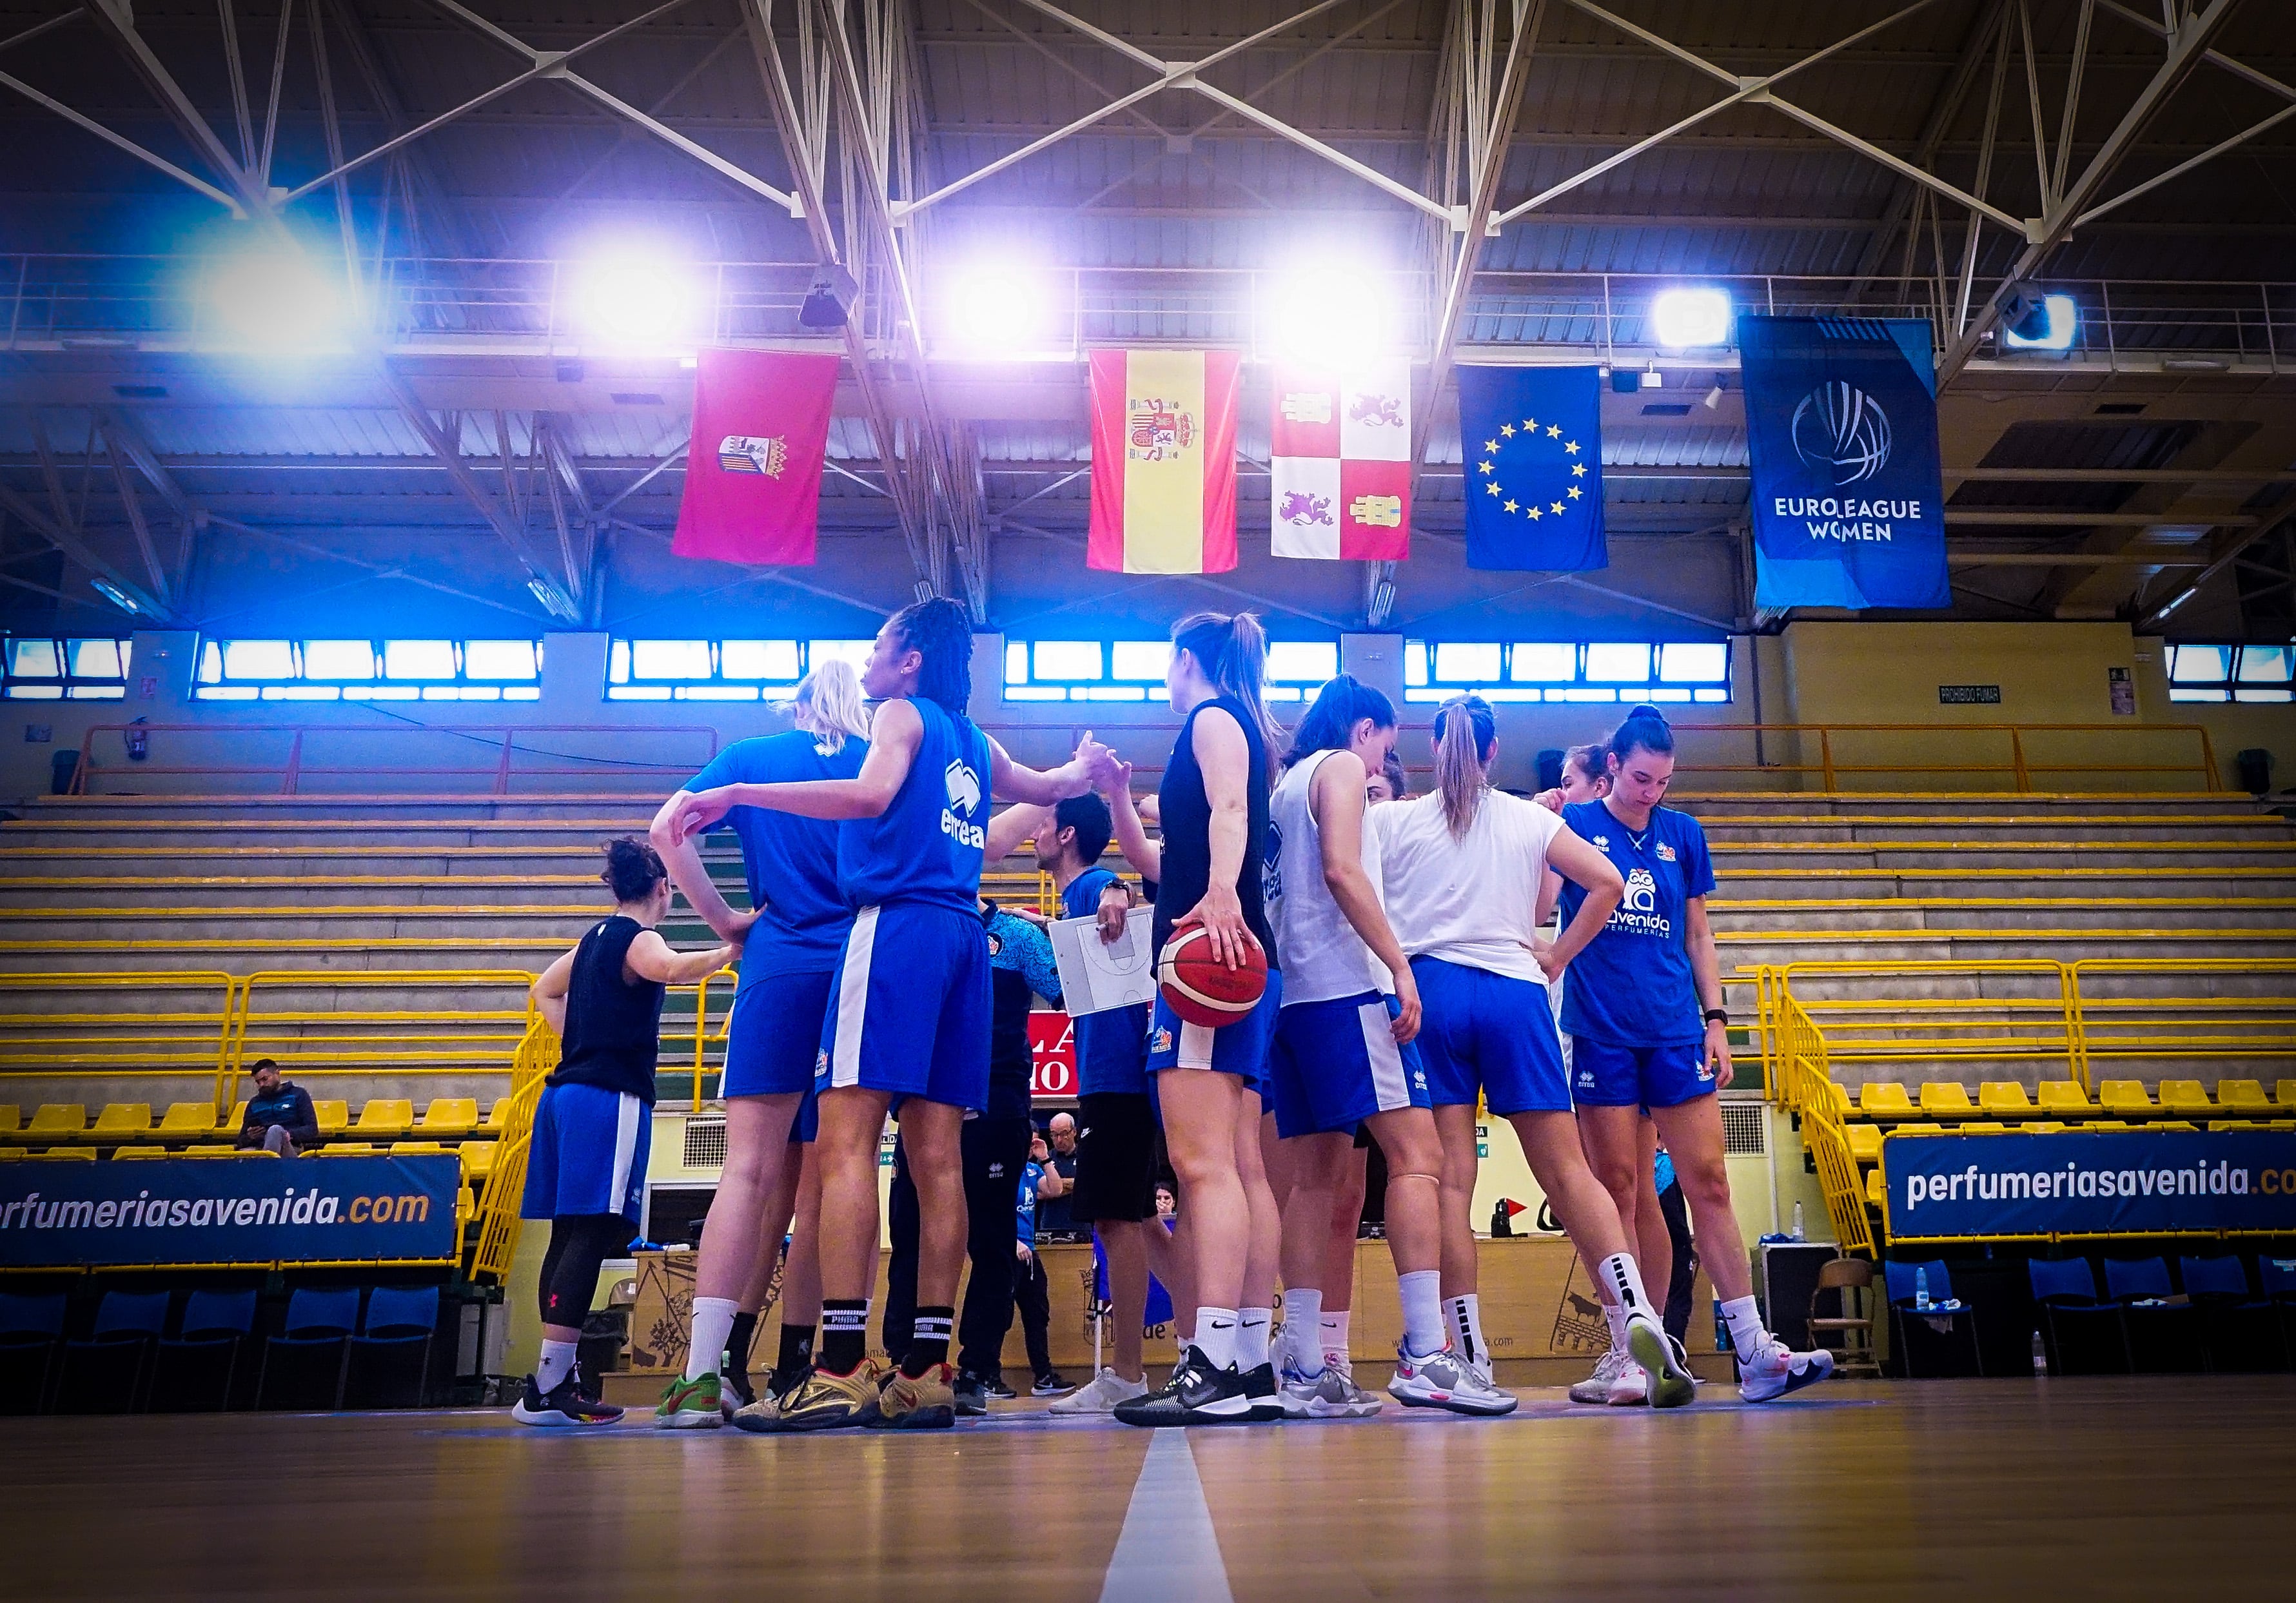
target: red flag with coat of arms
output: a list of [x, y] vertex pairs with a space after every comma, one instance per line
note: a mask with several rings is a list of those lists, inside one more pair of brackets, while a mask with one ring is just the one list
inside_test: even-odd
[[840, 357], [836, 355], [706, 349], [699, 353], [693, 426], [682, 501], [672, 547], [676, 555], [750, 564], [811, 565], [816, 560], [819, 492]]

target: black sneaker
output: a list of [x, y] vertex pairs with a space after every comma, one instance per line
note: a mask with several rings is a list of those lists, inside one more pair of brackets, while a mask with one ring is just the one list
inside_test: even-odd
[[1039, 1397], [1050, 1397], [1064, 1394], [1074, 1388], [1056, 1371], [1048, 1371], [1043, 1375], [1037, 1377], [1031, 1387], [1031, 1394]]
[[1233, 1367], [1215, 1370], [1201, 1351], [1192, 1344], [1165, 1385], [1155, 1392], [1118, 1405], [1114, 1411], [1118, 1420], [1132, 1426], [1151, 1426], [1248, 1423], [1252, 1418], [1250, 1401], [1246, 1393], [1244, 1380]]
[[969, 1371], [958, 1371], [952, 1385], [958, 1415], [987, 1415], [988, 1397], [985, 1384], [981, 1377]]
[[1244, 1393], [1249, 1402], [1248, 1418], [1251, 1423], [1278, 1422], [1285, 1417], [1279, 1393], [1275, 1373], [1271, 1360], [1242, 1376]]
[[1018, 1393], [1004, 1381], [1001, 1373], [982, 1377], [984, 1393], [989, 1399], [1010, 1401], [1015, 1399]]
[[541, 1393], [533, 1376], [528, 1376], [521, 1397], [511, 1410], [513, 1418], [522, 1424], [538, 1426], [594, 1426], [612, 1425], [623, 1418], [624, 1409], [593, 1400], [584, 1395], [575, 1372], [570, 1372], [548, 1393]]
[[729, 1368], [721, 1369], [720, 1376], [722, 1393], [737, 1410], [756, 1401], [758, 1393], [746, 1372]]

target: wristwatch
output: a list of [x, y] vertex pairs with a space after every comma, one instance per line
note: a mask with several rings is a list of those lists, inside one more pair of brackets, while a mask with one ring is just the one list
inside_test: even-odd
[[1726, 1023], [1729, 1017], [1726, 1009], [1717, 1007], [1706, 1009], [1703, 1014], [1703, 1021], [1708, 1023]]

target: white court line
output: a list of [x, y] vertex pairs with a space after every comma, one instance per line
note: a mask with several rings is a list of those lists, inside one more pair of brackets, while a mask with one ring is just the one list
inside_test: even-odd
[[1168, 1603], [1175, 1599], [1188, 1599], [1193, 1603], [1234, 1603], [1201, 1484], [1185, 1428], [1154, 1430], [1106, 1575], [1100, 1603]]

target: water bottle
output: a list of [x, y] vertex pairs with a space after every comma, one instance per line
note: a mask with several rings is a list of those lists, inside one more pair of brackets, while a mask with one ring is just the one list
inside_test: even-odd
[[1797, 1200], [1793, 1208], [1791, 1239], [1797, 1243], [1806, 1242], [1803, 1204]]
[[1917, 1312], [1927, 1313], [1932, 1307], [1930, 1287], [1925, 1266], [1917, 1267], [1915, 1291], [1915, 1305]]
[[2045, 1377], [2048, 1374], [2045, 1346], [2041, 1336], [2037, 1329], [2032, 1337], [2032, 1359], [2033, 1371], [2036, 1376]]
[[1723, 1313], [1721, 1301], [1718, 1296], [1713, 1299], [1713, 1308], [1715, 1336], [1715, 1351], [1718, 1352], [1729, 1352], [1733, 1350], [1726, 1322]]

